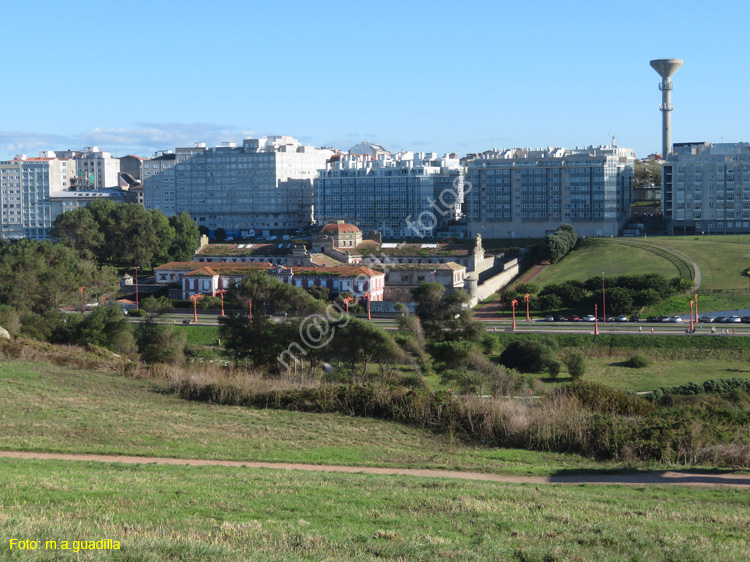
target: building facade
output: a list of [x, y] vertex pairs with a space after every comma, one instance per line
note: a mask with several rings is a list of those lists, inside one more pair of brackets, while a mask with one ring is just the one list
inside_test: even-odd
[[0, 238], [9, 239], [31, 238], [40, 240], [48, 238], [49, 229], [56, 215], [53, 211], [50, 193], [70, 189], [71, 178], [76, 174], [75, 162], [71, 159], [57, 158], [54, 153], [44, 151], [36, 158], [28, 158], [24, 155], [19, 155], [13, 160], [0, 162]]
[[750, 231], [750, 143], [716, 143], [694, 142], [690, 143], [675, 143], [672, 151], [662, 166], [662, 208], [668, 231], [673, 234], [733, 233]]
[[232, 237], [265, 236], [289, 234], [312, 224], [313, 181], [333, 151], [301, 145], [296, 139], [285, 135], [244, 140], [242, 146], [237, 147], [234, 143], [224, 143], [218, 147], [207, 147], [201, 142], [190, 148], [176, 148], [174, 155], [174, 167], [148, 176], [147, 162], [144, 162], [144, 201], [147, 209], [159, 209], [169, 216], [185, 211], [200, 225], [212, 231], [221, 227]]
[[434, 237], [437, 229], [458, 218], [461, 214], [463, 169], [456, 155], [439, 156], [435, 153], [415, 153], [407, 151], [391, 155], [383, 151], [376, 156], [357, 154], [345, 154], [332, 159], [318, 175], [315, 184], [315, 219], [319, 224], [341, 220], [357, 226], [362, 230], [376, 230], [386, 237]]
[[119, 187], [120, 160], [107, 151], [100, 151], [98, 147], [84, 147], [83, 151], [55, 151], [58, 158], [69, 158], [75, 160], [76, 164], [77, 182], [75, 188], [85, 190], [96, 190], [108, 188], [114, 188]]
[[617, 236], [629, 217], [634, 174], [635, 155], [633, 150], [614, 146], [602, 146], [571, 150], [563, 148], [492, 150], [467, 159], [467, 178], [465, 198], [465, 209], [470, 235], [479, 234], [486, 238], [511, 238], [542, 237], [555, 230], [562, 222], [574, 225], [579, 235], [594, 236]]

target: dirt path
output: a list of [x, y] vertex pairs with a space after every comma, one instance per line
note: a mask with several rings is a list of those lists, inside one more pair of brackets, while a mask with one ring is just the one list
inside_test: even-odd
[[610, 473], [600, 474], [568, 474], [548, 476], [523, 476], [501, 475], [459, 471], [420, 469], [365, 467], [285, 463], [187, 459], [109, 455], [76, 454], [0, 451], [0, 458], [106, 462], [111, 463], [203, 466], [221, 466], [326, 472], [357, 473], [443, 478], [525, 484], [566, 484], [570, 485], [589, 484], [609, 485], [613, 484], [630, 485], [674, 484], [694, 486], [711, 487], [721, 486], [750, 489], [750, 475], [727, 473], [719, 474], [694, 472], [660, 471], [614, 474]]

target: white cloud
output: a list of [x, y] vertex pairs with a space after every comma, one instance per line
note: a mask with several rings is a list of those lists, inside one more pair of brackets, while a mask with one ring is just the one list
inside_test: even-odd
[[155, 150], [170, 150], [177, 147], [192, 146], [194, 142], [204, 142], [209, 146], [217, 145], [224, 141], [232, 141], [240, 143], [244, 138], [258, 137], [259, 133], [224, 125], [201, 123], [157, 123], [139, 122], [132, 128], [105, 129], [100, 127], [67, 136], [31, 132], [11, 131], [0, 131], [0, 159], [8, 159], [19, 153], [34, 155], [40, 150], [79, 150], [85, 146], [95, 146], [118, 155], [135, 154], [141, 156], [150, 156]]

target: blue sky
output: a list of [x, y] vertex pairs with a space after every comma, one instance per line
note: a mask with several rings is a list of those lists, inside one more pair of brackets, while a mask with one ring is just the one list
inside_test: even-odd
[[315, 145], [345, 148], [365, 139], [396, 149], [465, 153], [507, 146], [570, 146], [608, 143], [614, 135], [619, 145], [634, 148], [640, 157], [661, 149], [658, 75], [648, 66], [651, 58], [682, 58], [686, 62], [674, 77], [673, 141], [747, 141], [750, 124], [746, 95], [750, 80], [746, 40], [750, 2], [473, 2], [302, 2], [206, 1], [54, 2], [16, 3], [0, 20], [0, 45], [5, 56], [0, 109], [0, 158], [47, 149], [77, 149], [94, 144], [121, 156], [131, 152], [142, 156], [201, 140], [210, 144], [265, 134], [288, 134]]

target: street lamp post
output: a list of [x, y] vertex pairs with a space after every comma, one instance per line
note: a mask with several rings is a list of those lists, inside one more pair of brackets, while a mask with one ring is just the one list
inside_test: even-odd
[[598, 306], [599, 305], [595, 304], [595, 316], [594, 314], [595, 320], [595, 330], [594, 335], [598, 335], [599, 334], [598, 325]]
[[218, 289], [213, 292], [213, 294], [214, 298], [217, 294], [221, 296], [221, 316], [223, 317], [225, 316], [224, 307], [224, 295], [228, 292], [224, 289]]
[[605, 273], [603, 270], [602, 275], [602, 287], [603, 309], [603, 322], [605, 326], [606, 324], [606, 306], [605, 285]]
[[84, 293], [85, 288], [86, 287], [82, 286], [78, 288], [81, 294], [81, 312], [84, 312], [85, 308]]
[[197, 322], [197, 304], [198, 300], [202, 299], [203, 295], [197, 293], [189, 297], [194, 303], [194, 321]]
[[352, 297], [344, 297], [343, 300], [346, 306], [346, 310], [347, 316], [349, 313], [349, 303], [354, 301], [355, 299]]
[[511, 301], [512, 308], [513, 320], [513, 331], [517, 330], [516, 329], [516, 327], [515, 308], [518, 302], [516, 298]]
[[251, 327], [253, 322], [252, 311], [252, 299], [249, 299], [248, 303], [249, 323]]
[[695, 301], [690, 300], [690, 332], [692, 335], [693, 331], [693, 308], [695, 305]]
[[364, 293], [363, 298], [364, 296], [367, 300], [368, 308], [368, 320], [371, 320], [371, 305], [370, 307], [371, 299], [371, 292], [366, 292], [368, 293]]
[[531, 294], [527, 293], [524, 296], [524, 300], [526, 303], [526, 321], [530, 323], [529, 307], [530, 295]]
[[139, 300], [138, 279], [138, 271], [139, 267], [138, 266], [134, 266], [135, 272], [136, 292], [136, 309], [138, 312], [139, 308]]

